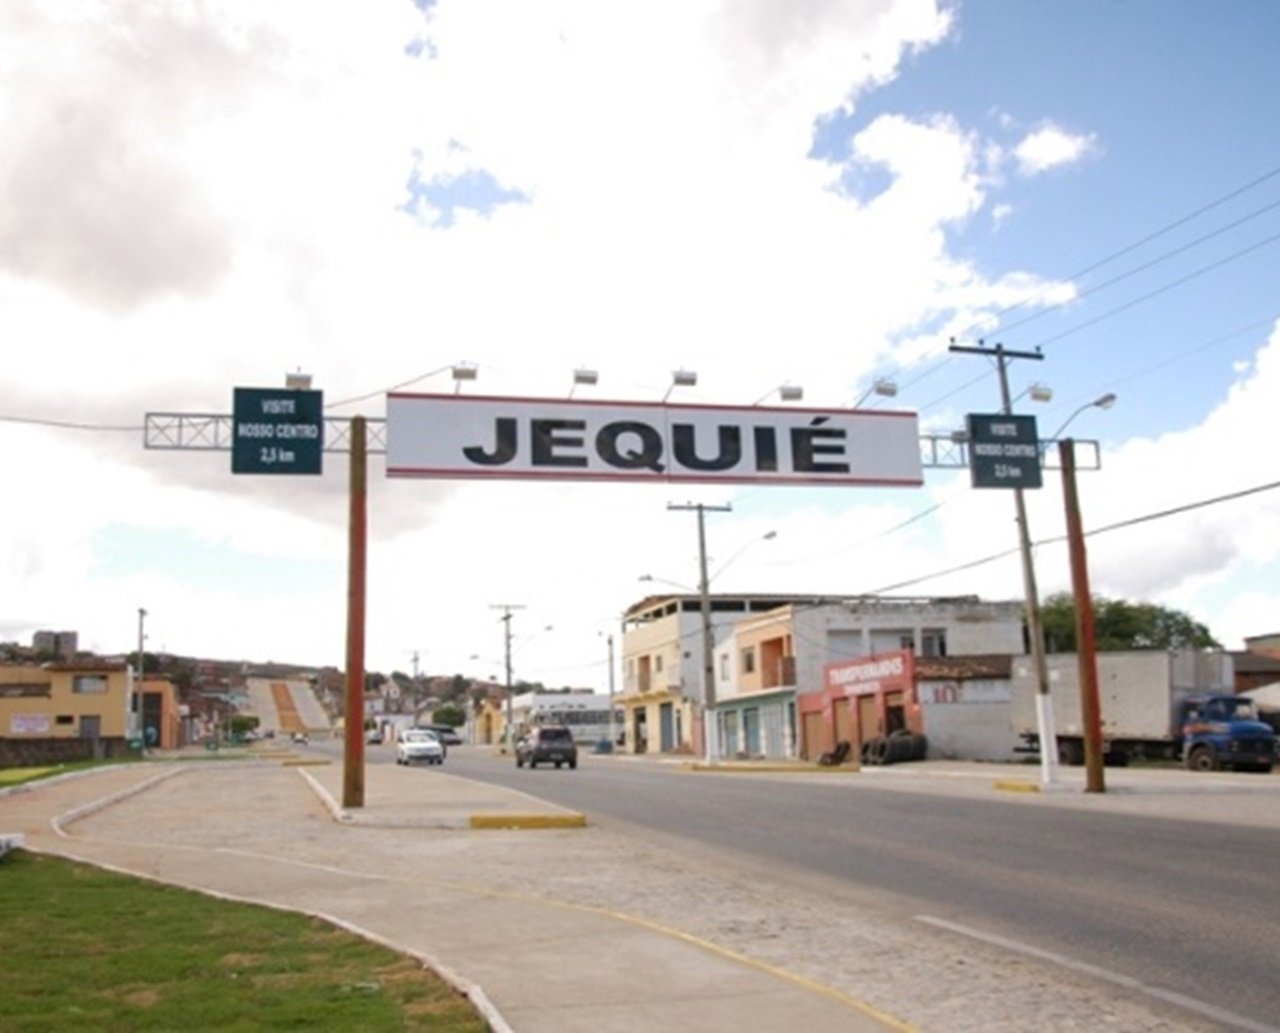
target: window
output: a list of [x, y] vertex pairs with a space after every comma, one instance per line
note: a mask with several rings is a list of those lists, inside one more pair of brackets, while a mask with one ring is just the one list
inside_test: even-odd
[[75, 720], [73, 715], [58, 715], [55, 719], [55, 723], [58, 725], [73, 725]]
[[921, 631], [921, 655], [927, 657], [941, 657], [946, 656], [946, 638], [945, 631], [940, 629], [926, 629]]
[[655, 673], [661, 673], [663, 670], [663, 658], [661, 654], [657, 654], [654, 658], [654, 667]]
[[75, 675], [72, 679], [72, 693], [77, 694], [102, 694], [107, 692], [107, 678], [102, 675]]
[[719, 677], [721, 681], [728, 681], [730, 678], [730, 653], [724, 653], [720, 655], [720, 668]]
[[741, 650], [741, 669], [744, 674], [750, 674], [755, 672], [755, 653], [754, 646]]

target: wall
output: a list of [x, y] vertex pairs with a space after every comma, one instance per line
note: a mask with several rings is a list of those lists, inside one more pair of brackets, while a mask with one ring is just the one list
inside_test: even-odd
[[1019, 742], [1012, 730], [1011, 717], [1012, 686], [1007, 679], [967, 680], [945, 679], [941, 680], [919, 679], [918, 695], [923, 715], [923, 727], [928, 743], [928, 758], [933, 759], [954, 759], [1004, 761], [1024, 760], [1025, 756], [1014, 751]]

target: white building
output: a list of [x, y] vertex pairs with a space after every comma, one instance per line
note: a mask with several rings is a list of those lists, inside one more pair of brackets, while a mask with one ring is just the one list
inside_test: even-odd
[[[798, 755], [797, 693], [821, 690], [826, 664], [906, 648], [921, 657], [1024, 652], [1022, 603], [984, 602], [973, 596], [937, 598], [762, 596], [711, 596], [710, 604], [715, 710], [723, 755], [791, 757]], [[626, 710], [626, 747], [629, 751], [702, 752], [703, 644], [700, 597], [693, 595], [669, 595], [645, 599], [625, 614], [623, 644], [624, 690], [619, 702]]]

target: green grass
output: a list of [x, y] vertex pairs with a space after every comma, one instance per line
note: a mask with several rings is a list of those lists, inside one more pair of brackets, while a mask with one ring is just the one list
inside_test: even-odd
[[26, 767], [0, 768], [0, 788], [23, 784], [67, 773], [115, 764], [139, 763], [141, 758], [127, 757], [108, 760], [92, 760], [76, 761], [50, 765]]
[[267, 1029], [484, 1031], [488, 1026], [464, 997], [413, 959], [306, 916], [225, 901], [72, 862], [16, 850], [0, 860], [0, 1030], [35, 1033], [73, 1029], [118, 1030], [250, 1030]]

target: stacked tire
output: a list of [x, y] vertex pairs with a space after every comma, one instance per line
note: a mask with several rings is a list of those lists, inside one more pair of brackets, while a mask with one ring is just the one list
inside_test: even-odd
[[861, 757], [864, 764], [876, 766], [926, 759], [927, 754], [927, 738], [923, 735], [899, 729], [886, 737], [875, 737], [863, 743]]

